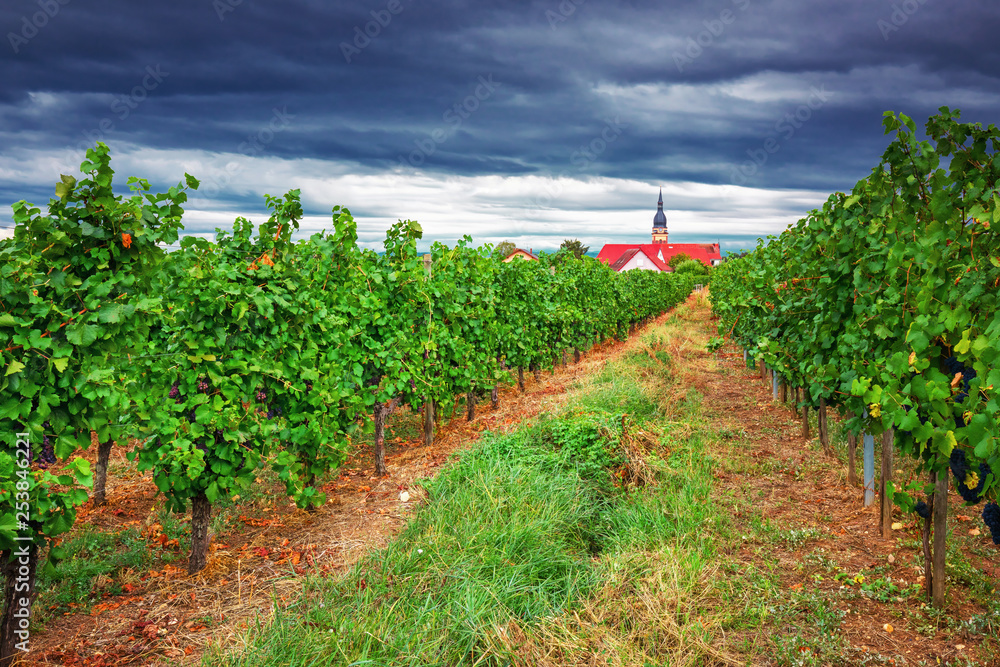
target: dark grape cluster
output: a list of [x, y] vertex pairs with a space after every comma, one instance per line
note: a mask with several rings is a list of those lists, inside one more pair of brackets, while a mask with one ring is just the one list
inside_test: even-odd
[[305, 383], [306, 388], [306, 392], [310, 392], [313, 388], [313, 384], [310, 380]]
[[269, 419], [273, 419], [282, 415], [282, 409], [278, 406], [273, 406], [273, 404], [267, 412], [265, 416]]
[[44, 436], [43, 439], [42, 446], [39, 451], [36, 452], [35, 461], [40, 469], [46, 469], [51, 465], [56, 463], [56, 459], [51, 441], [49, 436]]
[[261, 403], [266, 402], [267, 398], [266, 392], [262, 390], [257, 390], [255, 396], [256, 400]]
[[169, 392], [168, 396], [172, 399], [177, 399], [179, 395], [179, 382], [175, 382], [172, 386]]
[[968, 395], [971, 381], [977, 376], [975, 370], [964, 365], [955, 356], [944, 358], [943, 365], [948, 374], [952, 377], [960, 373], [962, 374], [961, 383], [962, 389], [956, 397], [956, 402], [961, 404]]
[[996, 503], [987, 503], [984, 508], [982, 515], [983, 520], [991, 532], [994, 544], [1000, 545], [1000, 506]]
[[931, 517], [931, 511], [929, 505], [924, 501], [918, 501], [915, 506], [915, 511], [921, 518], [928, 519]]
[[207, 392], [209, 388], [209, 384], [207, 380], [203, 379], [198, 383], [198, 391], [202, 393]]
[[[978, 472], [973, 473], [970, 469], [964, 450], [957, 447], [952, 450], [950, 457], [950, 467], [955, 479], [955, 485], [962, 498], [968, 503], [978, 503], [982, 498], [982, 492], [991, 469], [987, 463], [980, 463]], [[971, 473], [977, 475], [978, 479], [974, 488], [969, 488], [967, 481]]]

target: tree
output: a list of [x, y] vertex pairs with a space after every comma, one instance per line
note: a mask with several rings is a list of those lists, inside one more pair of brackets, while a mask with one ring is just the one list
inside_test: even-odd
[[692, 257], [686, 253], [679, 253], [672, 256], [667, 262], [670, 267], [676, 270], [681, 263], [692, 260]]
[[560, 250], [567, 250], [573, 253], [576, 258], [579, 259], [589, 251], [589, 246], [585, 246], [577, 239], [571, 240], [567, 239], [560, 245]]
[[501, 258], [505, 258], [517, 249], [516, 245], [513, 242], [505, 240], [497, 245], [495, 248], [495, 253], [497, 253]]
[[675, 264], [674, 267], [674, 272], [679, 275], [708, 276], [709, 270], [700, 260], [689, 259]]

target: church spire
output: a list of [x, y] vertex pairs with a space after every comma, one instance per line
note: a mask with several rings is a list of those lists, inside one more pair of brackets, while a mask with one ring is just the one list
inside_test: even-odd
[[657, 244], [668, 244], [667, 220], [663, 210], [662, 189], [661, 186], [659, 195], [657, 211], [654, 217], [652, 232], [652, 243]]

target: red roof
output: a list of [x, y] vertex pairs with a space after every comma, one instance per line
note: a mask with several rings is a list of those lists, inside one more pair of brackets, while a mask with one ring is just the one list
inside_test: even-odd
[[[668, 272], [672, 272], [673, 269], [659, 259], [656, 252], [650, 252], [641, 246], [632, 246], [626, 248], [614, 261], [610, 262], [611, 268], [617, 272], [622, 270], [637, 254], [641, 253], [648, 258], [659, 271]], [[599, 254], [598, 259], [605, 262], [605, 259]]]
[[[679, 244], [675, 243], [667, 244], [650, 244], [606, 244], [599, 253], [597, 259], [614, 267], [627, 251], [633, 250], [637, 252], [641, 249], [661, 270], [672, 270], [666, 265], [674, 255], [684, 253], [708, 266], [712, 266], [712, 260], [721, 260], [720, 244]], [[636, 252], [632, 252], [621, 266], [625, 264]], [[663, 259], [659, 259], [661, 252]]]

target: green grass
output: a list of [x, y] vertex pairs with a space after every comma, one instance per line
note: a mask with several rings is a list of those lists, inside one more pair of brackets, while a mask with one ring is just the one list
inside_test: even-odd
[[122, 593], [120, 575], [128, 569], [140, 570], [152, 563], [153, 557], [146, 542], [135, 529], [128, 529], [113, 533], [103, 533], [91, 527], [85, 527], [60, 545], [64, 557], [54, 569], [41, 568], [38, 574], [36, 588], [38, 595], [35, 605], [36, 615], [33, 620], [43, 623], [52, 616], [70, 609], [71, 603], [76, 611], [86, 611], [105, 594], [116, 595]]
[[544, 440], [544, 429], [536, 428], [508, 437], [486, 437], [484, 445], [426, 485], [430, 501], [410, 525], [389, 547], [364, 559], [345, 579], [313, 582], [304, 601], [282, 612], [247, 654], [229, 664], [473, 664], [486, 650], [485, 634], [511, 619], [527, 622], [561, 613], [592, 590], [597, 581], [589, 560], [602, 543], [600, 512], [606, 506], [599, 486], [533, 443]]

